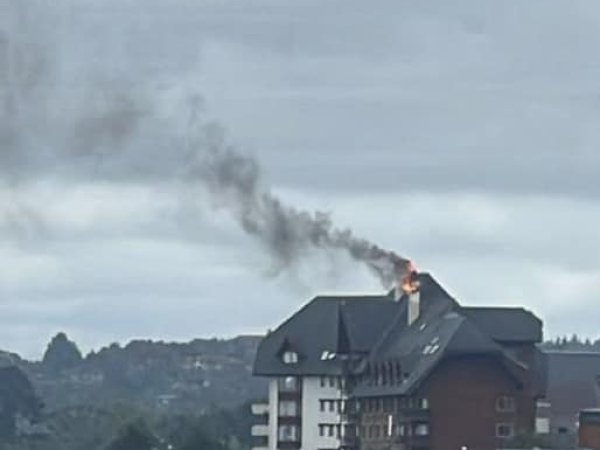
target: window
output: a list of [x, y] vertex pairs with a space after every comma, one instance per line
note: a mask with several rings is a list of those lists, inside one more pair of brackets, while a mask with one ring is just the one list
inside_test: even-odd
[[376, 425], [374, 425], [374, 431], [373, 435], [374, 439], [379, 439], [380, 437], [380, 426]]
[[327, 436], [329, 437], [334, 437], [335, 425], [331, 424], [329, 425], [327, 425]]
[[392, 408], [392, 398], [388, 398], [390, 397], [383, 399], [383, 411], [387, 413], [391, 412]]
[[329, 380], [329, 386], [331, 387], [335, 387], [336, 383], [336, 381], [335, 377], [330, 377]]
[[398, 399], [397, 406], [398, 410], [401, 410], [406, 408], [407, 404], [407, 398], [405, 397], [401, 397]]
[[326, 377], [322, 376], [320, 378], [320, 385], [321, 387], [325, 387], [326, 383]]
[[414, 427], [414, 435], [417, 436], [428, 436], [429, 434], [429, 427], [427, 423], [416, 423]]
[[298, 403], [294, 401], [279, 401], [279, 416], [284, 417], [296, 417], [298, 414]]
[[499, 438], [512, 438], [514, 435], [514, 427], [512, 423], [500, 423], [496, 424], [496, 436]]
[[324, 437], [325, 435], [325, 425], [323, 424], [319, 424], [319, 435], [320, 437]]
[[320, 411], [323, 412], [342, 412], [343, 402], [344, 401], [338, 400], [319, 400], [320, 407]]
[[279, 441], [284, 442], [297, 442], [299, 439], [299, 429], [297, 425], [280, 425], [278, 429], [278, 437]]
[[282, 356], [282, 359], [285, 364], [293, 364], [298, 363], [298, 355], [296, 352], [292, 351], [285, 351]]
[[499, 396], [496, 401], [496, 410], [499, 412], [514, 412], [516, 409], [516, 403], [514, 397], [508, 396]]
[[336, 355], [336, 353], [335, 352], [331, 352], [326, 350], [327, 351], [323, 351], [321, 355], [321, 360], [324, 361], [331, 360], [335, 359]]
[[296, 392], [298, 389], [298, 379], [295, 377], [290, 377], [292, 376], [288, 377], [283, 377], [278, 380], [279, 388], [280, 391], [285, 392]]
[[425, 398], [421, 398], [417, 400], [418, 409], [422, 409], [424, 410], [428, 409], [429, 405], [428, 404], [428, 400]]

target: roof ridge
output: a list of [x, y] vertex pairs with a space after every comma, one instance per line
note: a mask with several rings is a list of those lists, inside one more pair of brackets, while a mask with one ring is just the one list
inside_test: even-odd
[[522, 306], [496, 306], [490, 305], [492, 306], [462, 306], [463, 309], [470, 310], [521, 310], [532, 314], [534, 313], [530, 310]]

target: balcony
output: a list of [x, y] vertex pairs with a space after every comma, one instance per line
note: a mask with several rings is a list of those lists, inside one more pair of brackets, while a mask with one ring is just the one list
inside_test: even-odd
[[269, 413], [269, 407], [268, 403], [255, 403], [251, 405], [251, 413], [254, 415], [268, 415]]
[[262, 424], [256, 424], [258, 425], [253, 425], [251, 428], [251, 435], [260, 437], [269, 435], [269, 430], [268, 425]]
[[267, 450], [269, 446], [269, 444], [268, 446], [269, 440], [268, 436], [252, 436], [251, 441], [251, 446], [252, 450]]

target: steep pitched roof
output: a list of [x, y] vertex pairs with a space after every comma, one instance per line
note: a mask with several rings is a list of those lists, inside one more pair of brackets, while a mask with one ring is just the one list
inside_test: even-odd
[[[518, 382], [526, 369], [504, 352], [501, 344], [514, 339], [518, 341], [536, 338], [541, 324], [530, 312], [517, 308], [493, 308], [489, 313], [481, 308], [463, 308], [427, 273], [418, 274], [420, 285], [420, 312], [417, 320], [409, 326], [407, 322], [408, 301], [406, 295], [395, 302], [392, 294], [366, 297], [339, 296], [315, 298], [276, 330], [265, 338], [259, 347], [253, 372], [258, 375], [317, 375], [340, 374], [349, 369], [359, 375], [368, 365], [394, 361], [399, 362], [405, 375], [404, 382], [397, 386], [356, 386], [354, 395], [393, 395], [409, 393], [415, 389], [444, 358], [452, 356], [475, 355], [487, 355], [495, 357]], [[300, 354], [298, 364], [284, 364], [278, 352], [284, 342]], [[501, 323], [488, 324], [496, 319]], [[361, 364], [354, 364], [359, 356]], [[354, 359], [348, 364], [350, 354]]]
[[375, 364], [380, 361], [395, 361], [400, 364], [405, 377], [401, 383], [395, 386], [384, 386], [360, 385], [353, 391], [356, 396], [406, 395], [417, 389], [420, 385], [441, 361], [448, 357], [484, 355], [496, 357], [517, 381], [522, 377], [522, 368], [505, 354], [500, 346], [484, 333], [468, 319], [454, 311], [449, 311], [437, 320], [424, 328], [420, 326], [408, 327], [398, 334], [396, 339], [377, 355], [372, 356], [371, 362]]
[[463, 307], [462, 312], [469, 318], [484, 330], [496, 341], [505, 343], [528, 342], [542, 342], [542, 322], [531, 312], [523, 308], [475, 307]]
[[[381, 332], [395, 316], [398, 309], [398, 303], [392, 301], [389, 296], [338, 296], [316, 297], [264, 339], [259, 346], [253, 371], [257, 375], [316, 375], [339, 374], [342, 369], [342, 359], [340, 355], [350, 352], [357, 353], [367, 353], [374, 345]], [[284, 364], [278, 354], [284, 342], [299, 354], [299, 362], [294, 364]]]

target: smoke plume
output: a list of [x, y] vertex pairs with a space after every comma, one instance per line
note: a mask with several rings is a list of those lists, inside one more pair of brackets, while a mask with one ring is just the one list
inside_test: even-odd
[[[105, 179], [115, 182], [128, 182], [135, 179], [174, 181], [183, 174], [184, 182], [203, 186], [220, 207], [227, 208], [245, 232], [259, 241], [274, 260], [276, 273], [293, 269], [295, 264], [313, 251], [340, 251], [363, 263], [388, 287], [405, 267], [407, 261], [393, 253], [355, 235], [351, 230], [337, 228], [327, 213], [304, 211], [285, 204], [265, 185], [257, 161], [228, 144], [222, 128], [203, 117], [198, 96], [188, 96], [189, 117], [185, 111], [172, 116], [159, 110], [166, 102], [161, 93], [139, 83], [87, 69], [85, 78], [60, 67], [61, 60], [52, 46], [51, 22], [43, 3], [24, 0], [5, 6], [5, 21], [0, 20], [0, 181], [17, 185], [44, 177], [60, 177]], [[13, 230], [26, 230], [25, 237], [44, 227], [35, 211], [14, 197], [12, 207], [3, 212], [5, 225]]]
[[381, 281], [385, 287], [391, 286], [406, 269], [408, 261], [392, 252], [384, 249], [365, 239], [355, 236], [352, 230], [336, 228], [328, 213], [303, 211], [283, 203], [262, 181], [260, 167], [257, 161], [228, 144], [222, 127], [217, 124], [198, 123], [197, 114], [192, 114], [194, 122], [192, 128], [193, 161], [188, 175], [190, 180], [200, 180], [214, 199], [218, 199], [218, 204], [229, 209], [245, 232], [260, 241], [275, 261], [277, 270], [282, 271], [292, 268], [295, 263], [312, 251], [342, 251], [355, 260], [365, 264]]

